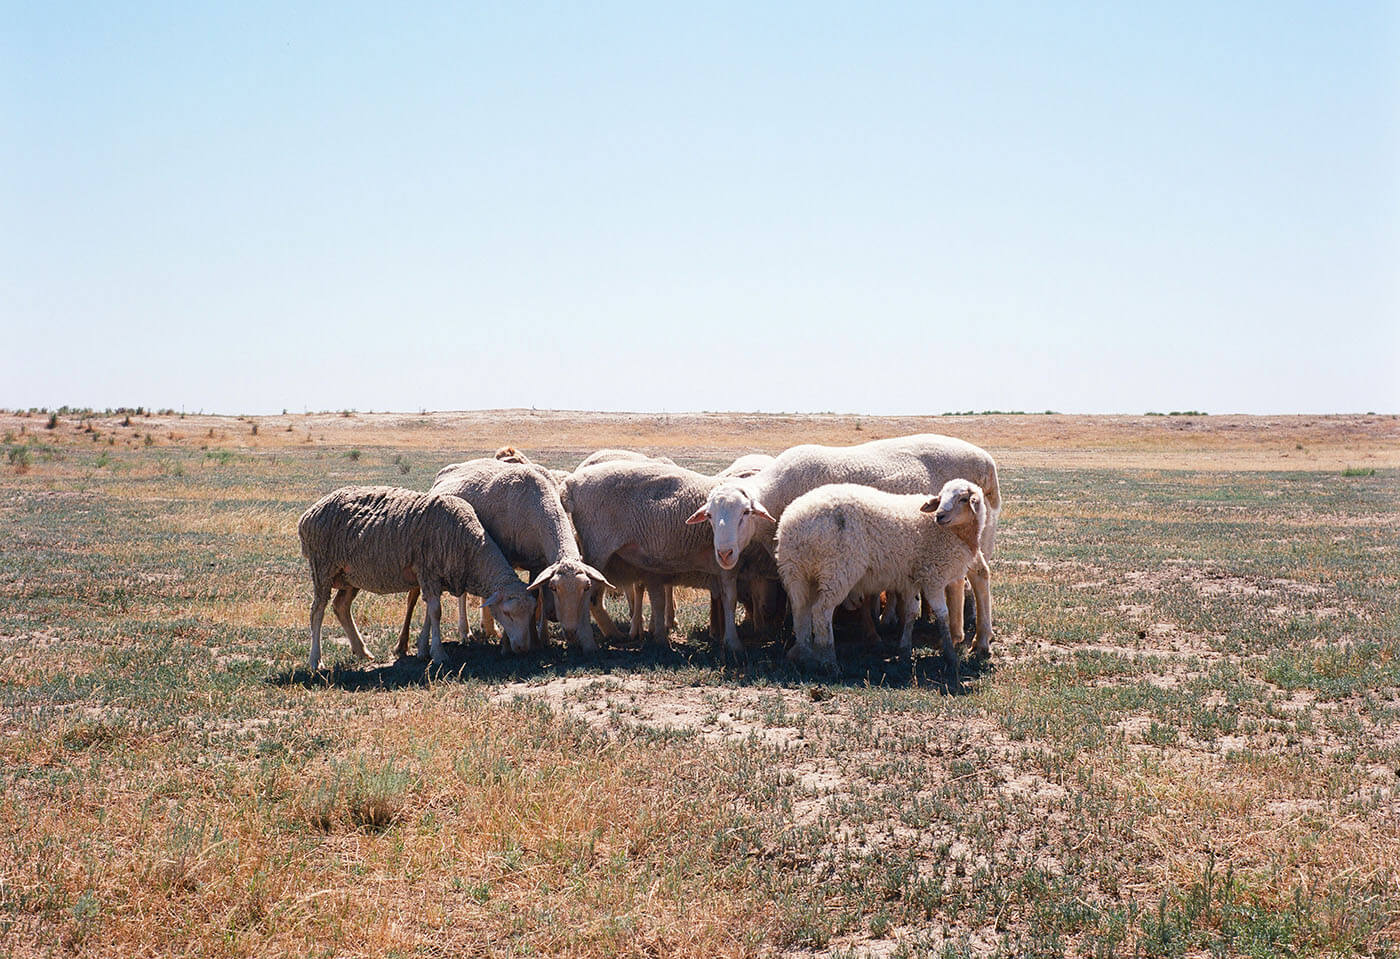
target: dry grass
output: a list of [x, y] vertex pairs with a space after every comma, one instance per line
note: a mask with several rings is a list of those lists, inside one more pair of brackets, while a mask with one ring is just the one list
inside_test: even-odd
[[[15, 456], [0, 506], [0, 939], [7, 954], [236, 955], [1395, 955], [1400, 908], [1400, 498], [1394, 418], [954, 417], [896, 419], [750, 416], [636, 417], [517, 413], [229, 418], [92, 418], [99, 441], [62, 418], [0, 416]], [[640, 445], [702, 468], [802, 440], [849, 442], [916, 428], [964, 434], [998, 453], [1008, 503], [993, 566], [999, 622], [993, 660], [951, 689], [934, 652], [920, 648], [911, 668], [840, 633], [843, 678], [818, 688], [758, 636], [747, 669], [728, 669], [703, 632], [705, 597], [683, 590], [676, 649], [507, 657], [481, 644], [449, 643], [453, 673], [429, 677], [419, 663], [351, 664], [337, 628], [329, 628], [328, 674], [305, 674], [306, 582], [293, 527], [303, 507], [328, 488], [352, 481], [426, 486], [439, 465], [510, 442], [551, 465], [569, 466], [595, 445]], [[368, 642], [382, 654], [397, 634], [402, 597], [366, 598], [356, 605]]]

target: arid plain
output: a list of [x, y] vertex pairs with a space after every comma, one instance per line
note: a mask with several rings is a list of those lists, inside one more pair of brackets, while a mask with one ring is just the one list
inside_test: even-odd
[[[1131, 956], [1395, 955], [1400, 945], [1400, 416], [1250, 416], [607, 414], [510, 410], [450, 413], [323, 413], [231, 418], [180, 413], [0, 412], [0, 776], [0, 941], [12, 955]], [[707, 637], [705, 597], [685, 590], [670, 650], [624, 645], [591, 656], [563, 646], [521, 658], [447, 628], [452, 670], [430, 675], [416, 659], [389, 660], [403, 597], [365, 597], [356, 610], [377, 664], [353, 662], [337, 626], [328, 626], [322, 674], [305, 671], [307, 584], [295, 519], [321, 493], [352, 482], [427, 487], [439, 466], [513, 444], [546, 465], [568, 469], [597, 447], [631, 446], [709, 473], [742, 454], [812, 441], [839, 445], [926, 430], [981, 444], [999, 459], [1005, 503], [992, 562], [996, 633], [992, 656], [950, 684], [934, 649], [919, 645], [913, 664], [838, 632], [844, 673], [834, 682], [788, 666], [778, 637], [747, 635], [750, 663], [733, 667]]]

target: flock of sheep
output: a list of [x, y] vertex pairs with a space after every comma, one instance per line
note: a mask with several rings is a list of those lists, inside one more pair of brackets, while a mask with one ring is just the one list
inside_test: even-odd
[[570, 472], [546, 469], [512, 448], [441, 469], [428, 493], [383, 486], [344, 487], [325, 496], [305, 511], [297, 527], [312, 579], [309, 667], [319, 669], [321, 626], [329, 602], [355, 654], [370, 659], [350, 610], [357, 592], [410, 593], [397, 652], [406, 655], [413, 607], [420, 593], [427, 607], [416, 653], [442, 666], [441, 596], [457, 595], [461, 636], [467, 637], [466, 595], [482, 597], [483, 630], [521, 654], [544, 642], [548, 621], [558, 621], [568, 642], [596, 651], [592, 622], [610, 639], [623, 635], [603, 606], [604, 591], [621, 589], [631, 605], [631, 636], [643, 636], [643, 598], [650, 596], [652, 640], [664, 643], [674, 623], [673, 585], [711, 590], [711, 631], [721, 633], [728, 654], [745, 657], [734, 619], [740, 601], [760, 633], [781, 620], [784, 594], [792, 611], [795, 639], [788, 658], [832, 670], [837, 668], [831, 618], [841, 604], [860, 604], [867, 633], [874, 633], [874, 615], [901, 622], [901, 653], [908, 658], [921, 600], [933, 613], [947, 663], [956, 671], [963, 626], [964, 581], [970, 583], [976, 605], [975, 653], [987, 655], [991, 636], [989, 557], [1001, 502], [995, 463], [987, 452], [960, 439], [919, 433], [842, 448], [802, 444], [775, 457], [752, 453], [712, 477], [636, 452], [602, 449]]

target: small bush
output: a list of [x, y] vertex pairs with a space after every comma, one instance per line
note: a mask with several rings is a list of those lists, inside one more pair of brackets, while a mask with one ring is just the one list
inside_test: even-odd
[[26, 472], [31, 466], [32, 459], [28, 446], [10, 446], [6, 455], [8, 464], [14, 468], [15, 472], [20, 473]]
[[352, 461], [359, 461], [362, 452], [356, 448], [348, 451], [345, 455]]
[[58, 424], [58, 413], [51, 413], [48, 418], [45, 428], [49, 430], [55, 429]]
[[1354, 467], [1348, 466], [1342, 471], [1342, 476], [1347, 477], [1367, 477], [1374, 476], [1376, 472], [1375, 468], [1370, 468]]
[[371, 768], [362, 759], [352, 766], [333, 762], [329, 777], [313, 787], [308, 795], [299, 802], [301, 819], [316, 831], [331, 832], [341, 829], [354, 829], [374, 833], [385, 831], [401, 819], [405, 809], [405, 796], [415, 784], [414, 777], [398, 769], [390, 762], [379, 768]]

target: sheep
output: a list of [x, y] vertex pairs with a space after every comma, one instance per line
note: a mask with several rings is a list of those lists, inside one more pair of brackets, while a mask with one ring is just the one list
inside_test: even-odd
[[443, 592], [480, 594], [502, 623], [512, 648], [526, 646], [533, 600], [467, 503], [453, 497], [384, 486], [356, 487], [344, 487], [322, 497], [303, 514], [297, 526], [303, 552], [309, 563], [312, 581], [309, 668], [319, 669], [321, 625], [332, 588], [338, 590], [332, 607], [357, 657], [371, 660], [351, 614], [351, 604], [360, 590], [382, 593], [420, 591], [426, 599], [427, 617], [418, 645], [419, 657], [427, 656], [430, 636], [432, 662], [440, 667], [445, 661], [440, 632], [440, 597]]
[[[668, 630], [662, 590], [666, 583], [714, 588], [716, 579], [724, 601], [723, 641], [727, 651], [739, 659], [746, 655], [733, 621], [739, 571], [737, 563], [722, 569], [716, 562], [708, 534], [684, 525], [683, 519], [701, 505], [718, 480], [680, 467], [649, 460], [619, 460], [578, 469], [564, 482], [563, 501], [574, 521], [584, 559], [618, 582], [643, 585], [652, 595], [652, 630], [655, 641], [664, 642]], [[602, 606], [595, 595], [595, 613]], [[640, 621], [635, 621], [634, 632], [640, 630]]]
[[607, 462], [630, 461], [634, 462], [655, 461], [674, 466], [678, 465], [671, 459], [663, 456], [654, 457], [637, 451], [620, 449], [606, 448], [594, 452], [585, 458], [576, 469], [581, 469]]
[[512, 446], [504, 446], [495, 451], [493, 459], [508, 463], [531, 466], [551, 479], [557, 487], [569, 475], [568, 471], [549, 468], [532, 460], [523, 452]]
[[[607, 462], [642, 462], [653, 461], [675, 466], [674, 460], [664, 456], [653, 456], [638, 451], [614, 448], [604, 448], [589, 454], [575, 469], [581, 469]], [[638, 581], [624, 591], [629, 607], [629, 618], [632, 624], [631, 635], [635, 637], [641, 633], [642, 613], [642, 598], [645, 588], [644, 584]], [[668, 585], [663, 588], [668, 628], [672, 628], [676, 625], [673, 588]]]
[[[528, 588], [538, 596], [537, 626], [542, 631], [545, 606], [543, 590], [546, 586], [567, 640], [589, 651], [596, 650], [589, 619], [591, 591], [612, 587], [602, 573], [582, 561], [572, 526], [561, 502], [557, 485], [549, 474], [537, 465], [493, 458], [472, 460], [444, 467], [437, 475], [430, 491], [459, 498], [470, 504], [486, 529], [511, 564], [529, 570], [532, 578]], [[415, 594], [410, 594], [404, 626], [400, 635], [400, 647], [405, 649]], [[465, 597], [459, 597], [459, 624], [466, 635]], [[490, 610], [483, 608], [483, 628], [490, 632]]]
[[[960, 477], [944, 484], [938, 495], [890, 493], [860, 484], [827, 484], [797, 498], [785, 510], [777, 528], [777, 565], [793, 607], [796, 642], [789, 654], [789, 659], [815, 661], [833, 671], [836, 666], [831, 614], [849, 596], [863, 596], [886, 589], [899, 591], [904, 603], [900, 653], [905, 660], [912, 657], [912, 632], [920, 591], [931, 600], [945, 659], [957, 680], [957, 644], [962, 641], [961, 584], [972, 569], [985, 563], [980, 545], [991, 511], [981, 486]], [[951, 585], [959, 601], [953, 617], [943, 597]], [[990, 629], [990, 611], [979, 611], [977, 630]]]
[[[935, 434], [915, 434], [846, 447], [802, 445], [789, 449], [752, 477], [725, 480], [711, 490], [705, 504], [685, 521], [694, 524], [709, 522], [713, 531], [716, 560], [722, 569], [732, 568], [747, 546], [755, 539], [772, 553], [774, 529], [786, 507], [803, 494], [826, 484], [857, 483], [896, 493], [936, 493], [949, 479], [968, 478], [983, 488], [988, 515], [981, 546], [984, 557], [992, 555], [996, 520], [1001, 504], [995, 461], [985, 450], [959, 439]], [[974, 567], [970, 575], [978, 612], [978, 655], [989, 652], [990, 633], [979, 625], [990, 616], [990, 585], [985, 562]], [[946, 602], [961, 607], [961, 599], [951, 596], [956, 583], [947, 590]]]
[[724, 478], [741, 479], [751, 477], [774, 462], [775, 458], [769, 454], [757, 453], [751, 453], [739, 457], [729, 466], [714, 475], [718, 478]]

